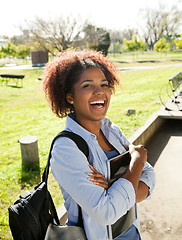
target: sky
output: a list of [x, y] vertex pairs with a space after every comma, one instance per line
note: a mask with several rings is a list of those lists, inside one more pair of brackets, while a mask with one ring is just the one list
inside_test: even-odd
[[11, 37], [11, 36], [21, 34], [19, 27], [24, 25], [26, 20], [33, 20], [37, 16], [54, 19], [54, 17], [61, 16], [67, 16], [71, 14], [76, 17], [80, 15], [83, 20], [87, 19], [97, 27], [103, 27], [107, 29], [113, 29], [122, 30], [128, 27], [132, 28], [137, 27], [139, 14], [139, 9], [154, 8], [159, 7], [159, 3], [162, 3], [165, 7], [169, 7], [175, 4], [177, 4], [182, 11], [182, 0], [115, 0], [50, 0], [32, 0], [28, 1], [24, 0], [3, 0], [0, 6], [1, 10], [0, 19], [0, 35], [5, 35]]

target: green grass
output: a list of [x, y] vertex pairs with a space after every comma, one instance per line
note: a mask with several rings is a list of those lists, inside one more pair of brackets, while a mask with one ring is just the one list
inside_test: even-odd
[[[8, 224], [8, 213], [7, 209], [9, 205], [13, 203], [23, 191], [34, 187], [40, 180], [41, 175], [46, 164], [49, 147], [52, 139], [57, 133], [63, 129], [65, 123], [65, 119], [59, 119], [52, 114], [41, 90], [41, 82], [36, 79], [42, 75], [42, 69], [32, 69], [34, 70], [4, 71], [0, 70], [0, 73], [5, 73], [24, 74], [25, 76], [23, 88], [18, 88], [13, 86], [13, 81], [11, 86], [0, 86], [0, 134], [1, 138], [0, 159], [0, 239], [12, 240]], [[122, 87], [117, 87], [115, 95], [112, 98], [110, 108], [107, 115], [112, 121], [120, 126], [127, 137], [131, 136], [152, 114], [155, 111], [162, 105], [159, 102], [159, 93], [160, 89], [168, 80], [172, 76], [181, 70], [181, 67], [172, 67], [163, 69], [143, 70], [120, 72], [120, 78], [122, 83]], [[40, 162], [40, 171], [31, 171], [27, 172], [22, 170], [21, 161], [20, 144], [16, 141], [26, 135], [34, 135], [38, 137], [38, 142]], [[50, 173], [49, 183], [49, 187], [55, 203], [57, 207], [62, 201], [61, 193], [56, 182]], [[136, 115], [126, 116], [126, 112], [128, 108], [136, 110]], [[167, 100], [166, 96], [163, 97]]]
[[[150, 116], [157, 110], [161, 107], [161, 103], [159, 97], [160, 91], [163, 86], [167, 83], [169, 78], [174, 75], [178, 72], [182, 70], [182, 67], [170, 67], [165, 69], [161, 68], [161, 69], [146, 70], [128, 71], [120, 73], [120, 77], [122, 84], [122, 89], [118, 87], [115, 94], [112, 99], [109, 111], [108, 112], [108, 117], [114, 122], [119, 125], [127, 137], [130, 137], [136, 130], [138, 128], [143, 125]], [[127, 109], [136, 109], [136, 115], [126, 116]], [[162, 97], [164, 102], [168, 101], [168, 97], [166, 93], [162, 93]]]
[[133, 61], [148, 61], [153, 60], [151, 61], [167, 60], [182, 59], [182, 51], [170, 52], [161, 52], [147, 51], [145, 52], [127, 52], [120, 54], [116, 54], [110, 53], [109, 56], [112, 60], [123, 61], [128, 61], [126, 62]]

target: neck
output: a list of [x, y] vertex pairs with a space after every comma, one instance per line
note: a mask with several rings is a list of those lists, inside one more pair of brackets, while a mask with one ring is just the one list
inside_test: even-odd
[[79, 119], [76, 118], [75, 120], [85, 129], [93, 134], [97, 136], [98, 139], [99, 136], [101, 131], [100, 129], [101, 121], [83, 121]]
[[102, 132], [100, 128], [101, 122], [101, 120], [97, 121], [90, 121], [86, 120], [86, 121], [84, 120], [83, 122], [83, 118], [80, 119], [76, 117], [73, 119], [85, 129], [95, 135], [100, 146], [103, 150], [110, 151], [114, 149], [113, 147], [108, 141]]

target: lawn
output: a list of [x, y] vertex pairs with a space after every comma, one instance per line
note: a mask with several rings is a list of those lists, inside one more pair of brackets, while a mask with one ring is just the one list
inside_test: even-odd
[[[12, 240], [8, 224], [8, 213], [7, 209], [9, 205], [13, 203], [24, 190], [30, 189], [40, 181], [40, 177], [45, 166], [49, 148], [52, 138], [60, 131], [64, 128], [65, 119], [60, 119], [52, 114], [41, 90], [41, 83], [38, 77], [42, 76], [42, 69], [10, 71], [0, 69], [0, 73], [5, 73], [24, 74], [25, 76], [23, 88], [18, 88], [12, 85], [6, 86], [7, 85], [0, 86], [0, 133], [1, 139], [0, 162], [1, 167], [0, 172], [0, 239]], [[161, 104], [159, 100], [159, 93], [161, 88], [168, 80], [172, 76], [181, 70], [181, 67], [170, 67], [168, 68], [163, 68], [148, 70], [127, 71], [119, 73], [122, 85], [116, 88], [116, 91], [112, 98], [110, 108], [107, 115], [112, 121], [120, 126], [127, 137], [131, 136], [137, 129], [144, 124], [147, 119], [151, 116], [153, 112], [160, 108]], [[34, 170], [27, 172], [22, 170], [21, 161], [20, 144], [16, 141], [26, 135], [34, 135], [38, 137], [38, 142], [40, 162], [40, 172]], [[62, 201], [61, 193], [52, 175], [50, 173], [49, 184], [49, 188], [57, 207]], [[136, 110], [136, 114], [129, 116], [125, 115], [128, 108]], [[164, 93], [164, 99], [167, 99]]]
[[150, 61], [155, 62], [153, 61], [170, 60], [174, 60], [181, 59], [182, 57], [182, 51], [168, 52], [159, 52], [151, 51], [147, 51], [145, 52], [125, 52], [121, 54], [117, 54], [110, 53], [109, 56], [112, 60], [123, 61], [129, 62], [132, 61]]

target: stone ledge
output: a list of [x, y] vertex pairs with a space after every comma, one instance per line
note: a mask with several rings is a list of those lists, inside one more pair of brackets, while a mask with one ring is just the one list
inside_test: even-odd
[[142, 145], [146, 145], [146, 144], [152, 137], [164, 122], [165, 120], [165, 119], [155, 114], [153, 116], [146, 121], [144, 125], [139, 128], [129, 139], [129, 141], [135, 145], [142, 144]]

